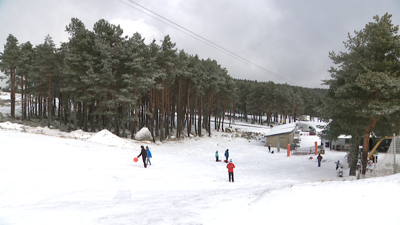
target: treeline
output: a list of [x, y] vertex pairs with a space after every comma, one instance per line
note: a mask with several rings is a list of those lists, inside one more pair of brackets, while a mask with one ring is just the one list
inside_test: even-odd
[[[250, 114], [251, 122], [262, 124], [283, 121], [293, 122], [302, 115], [309, 115], [312, 117], [319, 117], [320, 115], [323, 104], [323, 99], [328, 91], [324, 89], [312, 89], [287, 85], [288, 84], [276, 84], [273, 82], [262, 82], [243, 80], [235, 80], [238, 88], [238, 100], [235, 105], [235, 109], [244, 120], [248, 121]], [[266, 117], [266, 120], [262, 119]]]
[[152, 132], [153, 136], [163, 140], [172, 135], [179, 137], [186, 135], [202, 136], [202, 128], [210, 135], [212, 127], [217, 130], [224, 129], [225, 113], [246, 115], [252, 115], [262, 124], [261, 116], [265, 115], [276, 120], [278, 115], [294, 118], [298, 115], [305, 113], [316, 116], [321, 98], [310, 89], [277, 84], [272, 82], [262, 83], [251, 81], [234, 80], [229, 76], [228, 71], [214, 60], [199, 59], [197, 55], [190, 55], [183, 50], [178, 50], [168, 35], [158, 45], [154, 39], [150, 44], [144, 44], [144, 38], [138, 33], [134, 33], [131, 37], [122, 35], [123, 31], [120, 26], [113, 25], [102, 19], [95, 23], [92, 31], [88, 30], [79, 19], [73, 18], [66, 28], [70, 39], [57, 49], [50, 35], [45, 37], [44, 43], [34, 47], [30, 42], [19, 44], [17, 38], [10, 34], [0, 56], [0, 68], [7, 75], [11, 96], [11, 117], [15, 119], [15, 92], [21, 93], [22, 112], [22, 120], [28, 120], [32, 118], [47, 119], [49, 125], [55, 121], [68, 126], [72, 130], [80, 129], [94, 132], [105, 128], [120, 136], [134, 138], [136, 131], [145, 126]]

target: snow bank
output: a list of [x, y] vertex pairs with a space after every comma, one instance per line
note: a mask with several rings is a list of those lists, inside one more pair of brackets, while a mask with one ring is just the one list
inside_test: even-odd
[[64, 134], [64, 137], [78, 139], [82, 140], [86, 140], [90, 139], [94, 135], [93, 133], [89, 133], [84, 131], [80, 129], [79, 129], [75, 131], [71, 131], [70, 133]]
[[61, 137], [65, 136], [64, 132], [62, 132], [57, 129], [51, 129], [47, 127], [31, 127], [19, 124], [9, 122], [9, 121], [1, 123], [0, 122], [0, 127], [1, 129], [10, 130], [14, 130], [23, 132], [39, 134], [43, 134], [53, 136], [61, 136]]
[[127, 140], [125, 140], [115, 135], [106, 129], [103, 130], [97, 133], [88, 139], [88, 141], [96, 143], [104, 144], [110, 146], [118, 147], [123, 148], [137, 148], [137, 145]]
[[[38, 134], [42, 134], [52, 136], [88, 141], [105, 145], [123, 148], [138, 148], [139, 144], [134, 144], [135, 140], [124, 139], [117, 136], [105, 129], [97, 133], [86, 132], [80, 129], [66, 133], [68, 132], [63, 132], [57, 129], [53, 129], [46, 127], [31, 127], [9, 122], [0, 123], [0, 129], [10, 130], [14, 130], [22, 132]], [[148, 135], [151, 137], [150, 131], [146, 128], [140, 131], [138, 136], [143, 138], [143, 140], [149, 140]]]
[[0, 123], [0, 128], [8, 130], [16, 130], [21, 131], [25, 130], [24, 125], [23, 125], [12, 123], [8, 121], [6, 122]]

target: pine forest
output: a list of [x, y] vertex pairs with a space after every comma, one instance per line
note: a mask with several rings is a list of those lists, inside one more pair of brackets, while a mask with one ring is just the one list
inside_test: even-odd
[[[147, 45], [140, 33], [135, 33], [130, 36], [124, 36], [122, 28], [118, 25], [114, 25], [103, 19], [95, 23], [91, 32], [78, 18], [73, 18], [64, 30], [70, 35], [67, 43], [61, 43], [58, 49], [49, 35], [44, 38], [44, 43], [34, 46], [29, 42], [19, 44], [18, 39], [10, 34], [4, 47], [4, 52], [0, 53], [0, 69], [5, 75], [8, 87], [4, 89], [11, 93], [11, 118], [26, 121], [38, 120], [46, 125], [71, 130], [81, 129], [85, 131], [95, 132], [106, 128], [118, 136], [134, 138], [136, 132], [143, 127], [148, 127], [155, 139], [162, 141], [172, 136], [177, 137], [211, 135], [212, 130], [223, 130], [229, 125], [231, 117], [240, 118], [249, 122], [267, 125], [285, 119], [292, 121], [304, 114], [314, 117], [319, 116], [322, 106], [322, 100], [326, 94], [326, 89], [313, 89], [273, 83], [233, 79], [225, 68], [212, 59], [201, 59], [196, 55], [191, 55], [178, 48], [168, 35], [158, 44], [156, 40]], [[21, 94], [21, 118], [16, 118], [16, 93]]]

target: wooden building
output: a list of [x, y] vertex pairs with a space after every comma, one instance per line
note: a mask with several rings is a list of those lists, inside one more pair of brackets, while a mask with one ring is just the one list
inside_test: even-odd
[[293, 144], [294, 142], [294, 133], [296, 128], [296, 124], [294, 123], [290, 123], [288, 124], [282, 125], [275, 127], [272, 128], [270, 132], [265, 135], [266, 141], [266, 146], [277, 147], [277, 144], [280, 143], [280, 147], [286, 149], [288, 144]]

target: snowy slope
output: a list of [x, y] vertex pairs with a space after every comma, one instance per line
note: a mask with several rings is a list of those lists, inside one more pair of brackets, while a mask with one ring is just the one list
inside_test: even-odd
[[[79, 131], [68, 133], [42, 128], [18, 128], [18, 124], [0, 123], [0, 225], [23, 224], [187, 224], [287, 224], [291, 223], [312, 224], [400, 224], [400, 219], [397, 213], [398, 209], [389, 206], [400, 200], [400, 175], [361, 180], [349, 176], [346, 168], [344, 178], [338, 178], [334, 162], [338, 160], [344, 160], [344, 152], [328, 151], [324, 156], [322, 167], [318, 168], [315, 158], [309, 159], [310, 155], [287, 157], [285, 150], [271, 154], [261, 141], [236, 138], [231, 134], [214, 132], [212, 137], [193, 138], [180, 141], [169, 141], [164, 143], [138, 142], [119, 138], [105, 130], [92, 134]], [[215, 161], [214, 154], [218, 150], [221, 156], [226, 149], [230, 149], [230, 154], [236, 166], [234, 183], [229, 183], [226, 164]], [[148, 145], [153, 154], [152, 165], [145, 169], [141, 160], [135, 164], [132, 159], [139, 154], [140, 145]], [[302, 137], [302, 143], [311, 144], [318, 140], [316, 136]]]

